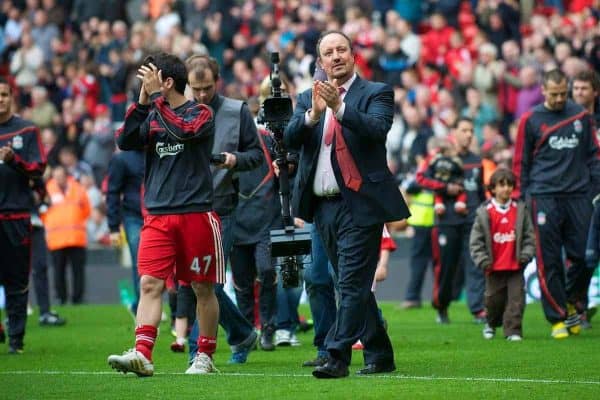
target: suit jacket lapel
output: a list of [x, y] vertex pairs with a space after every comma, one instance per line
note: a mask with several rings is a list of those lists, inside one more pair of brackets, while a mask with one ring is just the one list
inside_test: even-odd
[[365, 85], [365, 83], [358, 75], [355, 80], [350, 87], [344, 98], [344, 103], [356, 107], [361, 94]]

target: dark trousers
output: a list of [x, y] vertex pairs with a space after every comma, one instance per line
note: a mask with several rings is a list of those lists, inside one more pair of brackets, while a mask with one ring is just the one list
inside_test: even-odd
[[[434, 263], [434, 280], [432, 302], [435, 309], [442, 310], [447, 309], [450, 303], [455, 297], [455, 287], [457, 279], [464, 282], [469, 310], [474, 314], [484, 309], [484, 301], [485, 279], [482, 271], [475, 267], [468, 250], [468, 246], [471, 224], [466, 223], [458, 225], [439, 225], [432, 230], [432, 243]], [[457, 274], [462, 274], [458, 278]]]
[[23, 345], [27, 315], [27, 304], [31, 254], [31, 230], [30, 217], [15, 219], [3, 219], [0, 213], [0, 285], [4, 286], [6, 301], [6, 310], [8, 318], [8, 327], [9, 345], [20, 349]]
[[376, 224], [366, 227], [358, 227], [353, 222], [352, 214], [343, 200], [340, 198], [331, 200], [322, 199], [318, 201], [315, 214], [315, 223], [323, 241], [324, 246], [337, 276], [339, 295], [339, 303], [336, 315], [336, 320], [327, 335], [325, 343], [330, 356], [348, 365], [351, 360], [352, 345], [360, 338], [365, 348], [363, 353], [365, 364], [378, 363], [384, 364], [393, 363], [393, 349], [388, 335], [378, 314], [377, 302], [371, 289], [379, 255], [383, 224]]
[[489, 325], [494, 328], [503, 326], [504, 335], [507, 337], [511, 335], [518, 335], [522, 336], [522, 322], [525, 305], [525, 284], [522, 270], [516, 271], [505, 271], [493, 272], [485, 277], [486, 284], [485, 297], [485, 303], [487, 311], [487, 320]]
[[269, 325], [274, 327], [276, 318], [276, 307], [277, 303], [276, 292], [276, 283], [277, 277], [274, 264], [271, 257], [270, 237], [266, 236], [257, 243], [248, 245], [234, 245], [231, 252], [230, 262], [233, 278], [236, 297], [238, 307], [249, 323], [254, 324], [254, 307], [255, 303], [254, 292], [254, 284], [257, 277], [260, 283], [259, 294], [259, 309], [260, 321], [263, 326]]
[[472, 223], [467, 223], [463, 225], [461, 242], [462, 246], [461, 259], [460, 263], [463, 269], [464, 276], [467, 305], [472, 314], [476, 314], [484, 310], [485, 277], [483, 271], [475, 265], [470, 254], [469, 245], [469, 240], [472, 227]]
[[66, 304], [68, 299], [67, 284], [66, 285], [67, 266], [70, 262], [72, 274], [72, 288], [71, 299], [73, 304], [79, 304], [83, 302], [85, 287], [85, 277], [86, 247], [67, 247], [67, 248], [51, 251], [54, 268], [54, 280], [56, 293], [61, 304]]
[[45, 231], [43, 227], [33, 227], [32, 234], [32, 253], [31, 251], [32, 275], [33, 285], [37, 303], [39, 307], [40, 315], [50, 312], [49, 286], [48, 275], [48, 252], [45, 237]]
[[327, 334], [335, 321], [336, 307], [334, 281], [332, 267], [327, 256], [322, 240], [314, 223], [311, 227], [311, 250], [312, 262], [305, 267], [304, 274], [305, 287], [307, 294], [310, 308], [314, 323], [314, 338], [313, 343], [319, 352], [326, 352], [325, 341]]
[[[251, 335], [254, 330], [254, 325], [247, 321], [238, 308], [225, 292], [223, 284], [214, 284], [215, 293], [219, 306], [219, 325], [225, 330], [227, 341], [233, 352], [237, 352], [237, 346], [239, 345]], [[223, 252], [225, 263], [228, 261], [233, 242], [233, 229], [234, 219], [232, 215], [219, 215], [221, 221]], [[199, 333], [198, 321], [195, 321], [188, 338], [190, 359], [193, 359], [197, 351], [197, 341]]]
[[[553, 324], [565, 319], [567, 315], [566, 306], [567, 302], [575, 304], [586, 301], [589, 282], [588, 273], [585, 262], [585, 249], [588, 230], [592, 215], [593, 209], [591, 201], [588, 196], [568, 196], [563, 197], [532, 197], [532, 217], [536, 232], [537, 246], [537, 252], [536, 257], [538, 278], [540, 285], [543, 310], [548, 321]], [[563, 247], [565, 252], [568, 267], [565, 275], [565, 265], [563, 261]]]
[[410, 265], [410, 276], [406, 291], [405, 300], [410, 301], [421, 301], [421, 291], [428, 267], [432, 262], [432, 245], [431, 241], [432, 227], [426, 227], [414, 226], [414, 235], [411, 242]]

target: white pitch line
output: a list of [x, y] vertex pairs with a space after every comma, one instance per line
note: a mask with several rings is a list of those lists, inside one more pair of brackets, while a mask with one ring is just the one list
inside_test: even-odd
[[[396, 375], [378, 375], [356, 376], [361, 379], [387, 379], [410, 380], [437, 381], [454, 381], [477, 382], [523, 383], [558, 384], [600, 385], [600, 381], [592, 381], [545, 379], [514, 378], [458, 377], [424, 376]], [[118, 375], [113, 371], [0, 371], [0, 376], [3, 375]], [[312, 374], [289, 374], [267, 373], [263, 374], [259, 373], [221, 373], [219, 374], [209, 374], [205, 376], [230, 376], [253, 377], [271, 377], [294, 378], [313, 378]], [[159, 372], [154, 375], [174, 376], [181, 375], [186, 375], [182, 372]]]

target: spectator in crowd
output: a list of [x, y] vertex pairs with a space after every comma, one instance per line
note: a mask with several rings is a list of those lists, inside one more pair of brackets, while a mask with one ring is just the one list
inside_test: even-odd
[[83, 160], [92, 167], [93, 175], [95, 182], [102, 182], [106, 174], [111, 157], [114, 150], [114, 132], [110, 117], [110, 111], [107, 105], [103, 104], [99, 104], [95, 107], [94, 114], [94, 119], [89, 128], [79, 139], [83, 150]]
[[490, 180], [489, 189], [493, 197], [478, 208], [469, 242], [471, 254], [476, 266], [484, 270], [486, 275], [486, 284], [485, 301], [487, 313], [487, 322], [483, 330], [484, 339], [492, 339], [495, 335], [496, 328], [502, 325], [504, 335], [508, 341], [521, 341], [523, 337], [522, 321], [525, 304], [525, 282], [522, 271], [535, 255], [535, 234], [529, 213], [523, 201], [515, 201], [510, 198], [515, 186], [515, 175], [508, 169], [502, 168], [495, 171]]
[[89, 239], [88, 245], [97, 246], [108, 246], [111, 244], [110, 237], [110, 233], [107, 222], [106, 214], [103, 203], [101, 206], [92, 208], [86, 225], [87, 235]]
[[537, 70], [530, 66], [524, 66], [519, 73], [521, 85], [517, 97], [517, 103], [515, 113], [515, 118], [519, 119], [522, 115], [533, 107], [543, 102], [542, 88], [539, 82]]
[[467, 104], [462, 111], [462, 116], [471, 119], [473, 122], [476, 142], [472, 143], [474, 148], [478, 148], [483, 142], [483, 128], [486, 123], [493, 121], [497, 119], [497, 113], [495, 108], [491, 105], [483, 101], [481, 93], [475, 87], [468, 87], [466, 91], [466, 100]]
[[60, 33], [57, 26], [48, 20], [48, 15], [45, 9], [37, 9], [34, 14], [33, 25], [31, 32], [32, 39], [39, 47], [42, 51], [44, 58], [44, 63], [50, 63], [54, 56], [54, 52], [52, 46], [52, 42], [58, 38]]
[[600, 79], [597, 72], [590, 69], [579, 73], [572, 78], [571, 88], [573, 100], [576, 103], [584, 107], [593, 117], [595, 121], [596, 128], [600, 130], [600, 106], [599, 102], [600, 86]]
[[21, 46], [16, 51], [13, 56], [10, 65], [10, 71], [15, 77], [15, 83], [19, 88], [27, 91], [37, 83], [37, 71], [39, 67], [41, 67], [44, 61], [44, 56], [43, 52], [33, 39], [31, 33], [27, 32], [23, 32], [20, 39]]
[[[41, 177], [45, 167], [45, 158], [37, 127], [30, 122], [22, 119], [12, 112], [13, 92], [10, 85], [4, 78], [0, 78], [0, 185], [3, 189], [0, 196], [0, 252], [2, 259], [0, 263], [0, 284], [4, 287], [6, 295], [6, 311], [8, 318], [7, 332], [9, 340], [9, 354], [19, 354], [23, 353], [27, 313], [27, 304], [29, 277], [31, 261], [31, 245], [30, 212], [34, 205], [29, 180]], [[0, 331], [5, 331], [0, 323]]]
[[69, 175], [78, 180], [80, 179], [82, 175], [88, 175], [93, 176], [92, 170], [90, 166], [85, 162], [79, 160], [75, 149], [73, 146], [66, 145], [60, 149], [58, 156], [59, 161], [60, 165], [65, 167]]
[[[540, 282], [543, 309], [547, 320], [552, 325], [551, 336], [556, 339], [563, 339], [580, 332], [580, 318], [582, 297], [587, 290], [586, 281], [581, 277], [585, 272], [585, 245], [592, 213], [591, 199], [600, 191], [600, 162], [592, 117], [583, 107], [567, 99], [567, 76], [559, 70], [555, 69], [545, 73], [543, 79], [544, 103], [535, 107], [521, 118], [515, 150], [513, 169], [517, 178], [517, 193], [531, 202], [532, 218], [536, 229], [538, 278]], [[563, 247], [570, 264], [566, 276], [563, 263]]]
[[485, 43], [480, 47], [478, 62], [474, 70], [473, 85], [482, 95], [482, 101], [491, 106], [496, 110], [498, 109], [498, 102], [497, 79], [496, 79], [498, 67], [497, 56], [498, 51], [496, 47], [490, 43]]
[[51, 305], [48, 275], [49, 263], [48, 251], [46, 239], [46, 233], [40, 216], [47, 208], [49, 199], [47, 199], [45, 185], [41, 178], [33, 179], [33, 188], [34, 206], [31, 213], [32, 239], [31, 244], [32, 249], [31, 254], [31, 277], [38, 307], [39, 307], [39, 324], [42, 326], [61, 326], [66, 324], [66, 320], [50, 309], [50, 303]]
[[[64, 166], [57, 166], [52, 171], [52, 178], [46, 183], [46, 189], [50, 200], [50, 204], [46, 212], [41, 215], [46, 231], [47, 245], [53, 261], [54, 270], [55, 290], [61, 305], [67, 304], [69, 298], [73, 304], [80, 304], [84, 302], [85, 285], [86, 247], [88, 243], [86, 228], [86, 221], [91, 212], [89, 200], [85, 189], [74, 177], [70, 176]], [[67, 267], [70, 263], [72, 274], [72, 288], [69, 293], [67, 286]]]
[[31, 107], [30, 112], [32, 121], [42, 130], [46, 128], [52, 128], [56, 123], [58, 116], [58, 112], [55, 106], [48, 98], [48, 93], [46, 88], [42, 86], [34, 86], [31, 91]]

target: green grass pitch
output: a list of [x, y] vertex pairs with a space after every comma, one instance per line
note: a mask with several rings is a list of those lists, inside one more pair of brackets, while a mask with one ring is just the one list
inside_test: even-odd
[[253, 351], [244, 365], [226, 365], [230, 353], [224, 338], [221, 334], [215, 359], [221, 373], [208, 376], [185, 376], [187, 355], [171, 353], [169, 346], [172, 341], [168, 323], [162, 323], [154, 354], [155, 377], [139, 378], [132, 374], [123, 375], [111, 370], [106, 361], [109, 354], [122, 352], [133, 345], [133, 320], [124, 307], [115, 305], [97, 306], [88, 305], [57, 308], [60, 314], [68, 318], [66, 327], [40, 327], [34, 314], [28, 321], [25, 354], [8, 356], [6, 344], [0, 346], [0, 399], [290, 399], [522, 399], [600, 399], [600, 319], [594, 328], [584, 331], [578, 336], [559, 341], [550, 338], [550, 326], [544, 319], [539, 304], [528, 305], [525, 316], [523, 342], [507, 342], [499, 331], [495, 339], [486, 342], [481, 335], [482, 326], [474, 324], [464, 304], [454, 304], [450, 309], [451, 324], [447, 326], [436, 325], [434, 311], [428, 307], [418, 310], [400, 310], [396, 304], [384, 303], [382, 307], [389, 324], [389, 332], [394, 345], [397, 371], [390, 374], [358, 378], [354, 373], [362, 364], [362, 353], [354, 350], [350, 378], [324, 381], [312, 377], [310, 368], [301, 368], [301, 362], [315, 356], [311, 332], [298, 334], [303, 346], [278, 348], [273, 352]]

